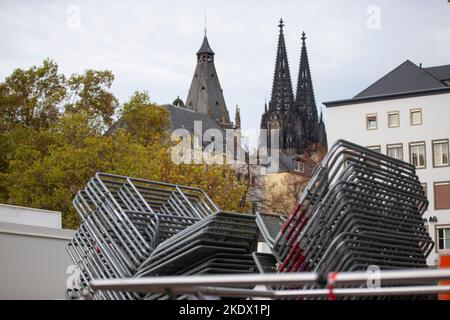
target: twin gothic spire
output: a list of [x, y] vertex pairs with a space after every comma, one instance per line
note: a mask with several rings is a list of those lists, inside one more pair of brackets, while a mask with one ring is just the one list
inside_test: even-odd
[[[326, 132], [322, 117], [319, 119], [315, 101], [313, 87], [306, 46], [306, 36], [303, 31], [301, 38], [301, 50], [296, 92], [295, 97], [293, 92], [286, 47], [283, 30], [284, 26], [283, 20], [280, 18], [278, 43], [275, 66], [271, 98], [268, 105], [266, 103], [264, 113], [261, 120], [261, 129], [280, 129], [280, 150], [286, 154], [300, 154], [320, 148], [326, 149]], [[266, 145], [270, 145], [269, 139]]]
[[278, 27], [280, 28], [276, 60], [271, 99], [269, 103], [269, 110], [286, 112], [293, 111], [304, 113], [311, 120], [318, 120], [317, 110], [314, 97], [311, 75], [305, 41], [306, 37], [304, 31], [301, 36], [302, 44], [296, 94], [294, 98], [287, 54], [283, 30], [284, 24], [281, 18]]

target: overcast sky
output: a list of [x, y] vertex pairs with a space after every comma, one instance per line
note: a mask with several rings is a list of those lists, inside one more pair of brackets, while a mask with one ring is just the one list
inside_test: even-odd
[[68, 75], [89, 68], [112, 70], [116, 77], [113, 92], [123, 104], [135, 90], [148, 90], [153, 101], [160, 103], [171, 103], [178, 95], [185, 101], [196, 63], [195, 53], [202, 43], [205, 9], [207, 13], [207, 25], [209, 42], [216, 54], [215, 63], [230, 114], [234, 119], [235, 105], [240, 104], [243, 127], [258, 128], [265, 98], [270, 99], [278, 32], [278, 19], [283, 18], [285, 22], [285, 35], [292, 80], [295, 89], [299, 63], [301, 30], [305, 30], [310, 63], [318, 108], [322, 108], [322, 102], [352, 97], [383, 75], [407, 59], [428, 66], [450, 64], [450, 4], [447, 0], [345, 1], [300, 0], [286, 1], [111, 1], [0, 1], [0, 82], [17, 67], [25, 68], [40, 63], [47, 57], [57, 60], [62, 72]]

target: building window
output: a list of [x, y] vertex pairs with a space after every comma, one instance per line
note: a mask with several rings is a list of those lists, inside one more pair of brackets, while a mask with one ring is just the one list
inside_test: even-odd
[[410, 160], [410, 164], [411, 163], [417, 168], [425, 168], [426, 166], [426, 157], [425, 146], [425, 142], [417, 142], [413, 143], [409, 143]]
[[368, 130], [372, 130], [377, 129], [377, 114], [369, 114], [367, 115], [366, 116], [366, 129]]
[[391, 157], [399, 160], [403, 160], [403, 145], [401, 144], [394, 144], [390, 145], [387, 145], [387, 155]]
[[399, 112], [397, 111], [391, 111], [393, 112], [388, 112], [388, 127], [390, 128], [399, 127], [400, 125]]
[[449, 250], [450, 248], [450, 227], [437, 227], [436, 230], [437, 249], [440, 250]]
[[376, 145], [374, 146], [368, 146], [366, 147], [367, 149], [372, 150], [376, 152], [381, 153], [381, 147], [380, 145]]
[[432, 141], [433, 153], [433, 166], [437, 167], [448, 166], [449, 164], [449, 144], [448, 139], [444, 140], [434, 140]]
[[421, 125], [422, 123], [422, 110], [420, 109], [414, 109], [410, 110], [410, 124], [413, 125]]
[[305, 169], [305, 167], [304, 162], [300, 161], [295, 161], [295, 171], [299, 172], [304, 173]]
[[434, 183], [434, 202], [435, 208], [436, 210], [445, 209], [450, 209], [450, 182], [448, 181], [446, 182], [438, 182]]

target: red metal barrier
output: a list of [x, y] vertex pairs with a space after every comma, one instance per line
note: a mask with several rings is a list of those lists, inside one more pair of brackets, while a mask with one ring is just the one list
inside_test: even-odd
[[[445, 268], [450, 268], [450, 255], [443, 255], [441, 256], [440, 257], [439, 267], [440, 269]], [[450, 300], [450, 294], [440, 294], [439, 296], [439, 300]], [[450, 285], [450, 281], [440, 281], [439, 284], [442, 285]]]

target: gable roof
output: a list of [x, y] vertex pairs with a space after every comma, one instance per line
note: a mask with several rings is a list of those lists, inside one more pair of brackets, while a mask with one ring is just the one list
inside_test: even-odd
[[355, 96], [354, 98], [370, 97], [375, 96], [397, 93], [433, 89], [444, 87], [446, 86], [432, 75], [409, 60], [406, 61]]

